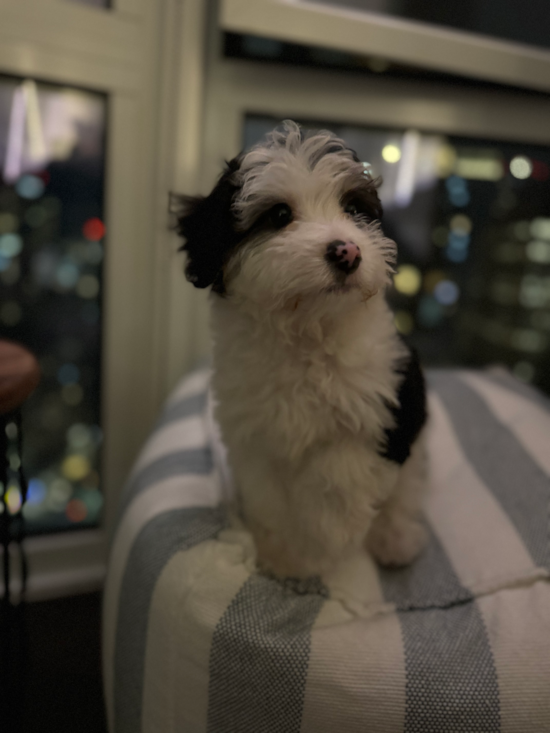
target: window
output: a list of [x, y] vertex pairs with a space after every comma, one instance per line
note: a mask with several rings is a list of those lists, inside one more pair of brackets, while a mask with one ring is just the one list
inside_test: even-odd
[[363, 11], [376, 12], [472, 32], [507, 40], [550, 48], [550, 38], [547, 31], [550, 20], [550, 9], [546, 0], [531, 0], [525, 7], [515, 0], [446, 0], [442, 2], [438, 0], [314, 0], [327, 5]]
[[[416, 346], [427, 365], [484, 365], [498, 362], [511, 368], [521, 379], [534, 382], [550, 392], [550, 147], [421, 132], [415, 129], [381, 128], [305, 120], [304, 125], [311, 128], [327, 127], [344, 139], [383, 181], [380, 192], [384, 210], [383, 231], [398, 243], [399, 254], [395, 285], [389, 295], [398, 328]], [[253, 144], [278, 123], [276, 118], [246, 115], [244, 127], [244, 148]]]
[[[41, 383], [24, 407], [24, 468], [30, 485], [24, 512], [29, 534], [78, 526], [97, 525], [103, 500], [100, 492], [99, 453], [102, 438], [100, 410], [101, 324], [101, 289], [105, 226], [103, 221], [106, 97], [70, 88], [0, 76], [0, 278], [2, 286], [0, 317], [3, 335], [28, 347], [38, 357], [42, 372]], [[8, 492], [8, 505], [13, 512], [19, 508], [20, 494], [16, 484]]]
[[[36, 599], [98, 587], [104, 574], [109, 534], [116, 521], [118, 501], [131, 466], [153, 422], [167, 389], [166, 364], [173, 364], [174, 378], [182, 367], [167, 355], [164, 324], [169, 321], [171, 251], [166, 226], [166, 198], [158, 192], [174, 189], [168, 111], [159, 90], [160, 68], [174, 69], [172, 38], [179, 28], [180, 3], [170, 1], [167, 6], [135, 0], [115, 0], [109, 13], [68, 1], [3, 0], [0, 28], [0, 151], [2, 186], [11, 200], [1, 213], [15, 215], [9, 206], [19, 206], [17, 227], [10, 215], [2, 218], [8, 239], [3, 241], [1, 299], [10, 302], [0, 322], [3, 337], [20, 338], [38, 351], [45, 375], [39, 392], [26, 407], [37, 410], [31, 420], [24, 414], [23, 468], [32, 480], [26, 528], [37, 534], [25, 540], [29, 568], [28, 599]], [[10, 147], [9, 181], [3, 179], [14, 97], [17, 145]], [[38, 225], [47, 208], [54, 210], [51, 197], [62, 201], [47, 237]], [[50, 331], [51, 344], [45, 344], [44, 327], [48, 309], [61, 323]], [[167, 152], [158, 148], [160, 126], [165, 132]], [[37, 199], [21, 197], [16, 188], [20, 179], [23, 193], [38, 194]], [[76, 327], [83, 344], [80, 353], [74, 342]], [[49, 418], [40, 401], [47, 398], [51, 400]], [[38, 288], [42, 306], [30, 302]], [[53, 418], [47, 431], [39, 421]], [[14, 594], [17, 588], [17, 566], [14, 562]], [[39, 328], [28, 330], [30, 315]], [[38, 165], [46, 147], [51, 154]], [[61, 144], [54, 138], [62, 127]], [[39, 272], [42, 285], [33, 281]]]
[[[549, 13], [546, 0], [533, 0], [528, 11], [513, 0], [490, 0], [484, 3], [456, 0], [441, 2], [434, 0], [325, 0], [318, 2], [307, 0], [221, 0], [221, 27], [229, 33], [262, 37], [278, 41], [337, 53], [334, 61], [339, 66], [338, 53], [357, 54], [372, 60], [375, 72], [385, 62], [430, 72], [443, 73], [545, 91], [549, 89], [550, 56], [546, 31]], [[492, 34], [497, 37], [489, 40], [482, 34]]]

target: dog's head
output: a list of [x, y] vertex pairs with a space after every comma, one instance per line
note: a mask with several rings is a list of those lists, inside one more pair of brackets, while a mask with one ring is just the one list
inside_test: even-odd
[[181, 197], [177, 199], [178, 233], [186, 240], [182, 248], [187, 254], [186, 276], [198, 288], [210, 287], [219, 294], [246, 301], [274, 311], [300, 299], [336, 294], [339, 298], [350, 292], [366, 299], [388, 284], [395, 255], [395, 244], [383, 236], [380, 227], [382, 208], [377, 192], [378, 183], [343, 141], [327, 131], [303, 134], [297, 123], [287, 121], [260, 144], [230, 162], [208, 197]]

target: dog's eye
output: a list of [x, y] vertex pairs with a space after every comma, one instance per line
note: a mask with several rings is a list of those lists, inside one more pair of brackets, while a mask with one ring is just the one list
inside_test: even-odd
[[286, 204], [282, 203], [274, 206], [272, 208], [269, 212], [269, 218], [274, 227], [278, 229], [284, 228], [291, 222], [293, 217], [291, 208]]
[[346, 213], [352, 216], [356, 216], [359, 214], [359, 210], [357, 204], [354, 202], [349, 202], [345, 205], [344, 209], [345, 213]]

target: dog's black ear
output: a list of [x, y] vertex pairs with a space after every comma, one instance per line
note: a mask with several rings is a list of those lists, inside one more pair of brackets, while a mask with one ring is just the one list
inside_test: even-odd
[[240, 166], [240, 156], [229, 162], [210, 195], [206, 197], [199, 196], [195, 197], [176, 195], [172, 194], [170, 200], [170, 212], [176, 216], [175, 230], [185, 241], [180, 249], [187, 252], [186, 277], [195, 287], [204, 288], [213, 285], [216, 291], [223, 292], [223, 267], [230, 252], [242, 236], [235, 228], [235, 222], [232, 210], [232, 204], [239, 187], [234, 181], [234, 174]]

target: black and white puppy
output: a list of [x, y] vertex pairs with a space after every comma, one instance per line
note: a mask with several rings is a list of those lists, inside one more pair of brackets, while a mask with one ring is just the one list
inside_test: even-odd
[[238, 492], [240, 514], [254, 536], [260, 567], [276, 575], [298, 577], [322, 574], [365, 544], [382, 564], [401, 565], [411, 562], [424, 545], [426, 534], [419, 517], [426, 472], [421, 430], [426, 418], [424, 381], [417, 360], [397, 334], [385, 299], [396, 251], [394, 242], [384, 237], [380, 227], [381, 207], [375, 180], [344, 142], [327, 131], [304, 134], [298, 125], [288, 120], [258, 145], [230, 162], [209, 197], [179, 198], [178, 227], [187, 255], [186, 277], [198, 288], [211, 287], [211, 314], [214, 343], [213, 387], [217, 403], [217, 415]]

